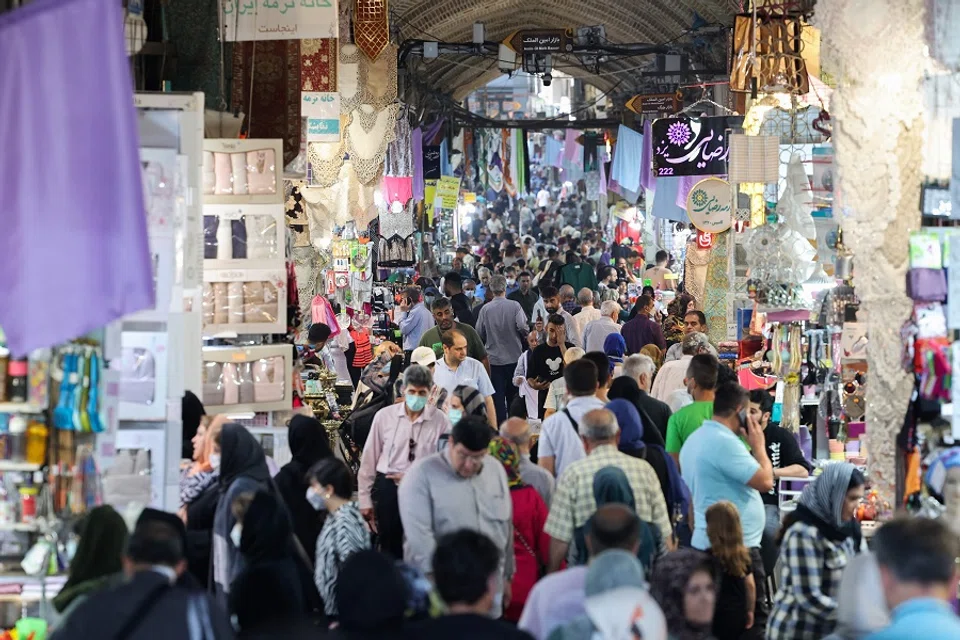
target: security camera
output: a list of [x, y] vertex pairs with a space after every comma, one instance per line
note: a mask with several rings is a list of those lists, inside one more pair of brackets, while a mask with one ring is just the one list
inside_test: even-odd
[[542, 75], [542, 82], [544, 87], [548, 87], [551, 86], [553, 77], [551, 73], [547, 72]]

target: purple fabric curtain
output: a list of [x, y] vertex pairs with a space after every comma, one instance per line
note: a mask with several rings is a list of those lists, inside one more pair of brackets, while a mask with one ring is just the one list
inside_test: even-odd
[[424, 199], [425, 191], [423, 161], [423, 136], [422, 129], [418, 127], [412, 131], [411, 138], [411, 151], [413, 158], [413, 196], [414, 200], [420, 201]]
[[123, 8], [117, 0], [36, 0], [25, 7], [0, 16], [0, 229], [0, 321], [10, 349], [15, 355], [70, 340], [129, 313], [154, 305], [153, 279], [142, 191], [137, 125], [129, 65], [123, 42]]

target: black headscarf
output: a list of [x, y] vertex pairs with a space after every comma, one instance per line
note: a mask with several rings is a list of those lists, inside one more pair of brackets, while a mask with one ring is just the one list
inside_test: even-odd
[[245, 476], [262, 483], [269, 484], [271, 478], [262, 447], [253, 435], [242, 425], [234, 423], [229, 423], [223, 426], [220, 436], [221, 462], [219, 479], [221, 491], [225, 492], [237, 477]]
[[193, 453], [193, 446], [191, 441], [197, 432], [202, 418], [205, 414], [204, 406], [198, 397], [190, 391], [186, 391], [182, 399], [182, 447], [181, 458], [191, 460]]
[[327, 433], [318, 419], [302, 415], [296, 415], [291, 419], [288, 429], [288, 441], [293, 460], [299, 465], [304, 475], [315, 463], [333, 455], [329, 443]]
[[291, 547], [292, 527], [289, 515], [283, 503], [271, 493], [257, 491], [243, 519], [243, 523], [240, 550], [249, 565], [257, 564], [286, 558], [291, 555]]
[[700, 551], [692, 549], [682, 549], [666, 555], [657, 562], [651, 584], [651, 593], [660, 605], [665, 616], [670, 637], [679, 640], [705, 640], [713, 638], [711, 626], [694, 626], [687, 619], [684, 612], [684, 603], [685, 591], [692, 576], [699, 571], [704, 571], [713, 576], [714, 572], [712, 561], [708, 555]]
[[80, 539], [75, 555], [70, 564], [68, 580], [58, 595], [52, 600], [57, 611], [61, 612], [77, 597], [95, 590], [109, 577], [120, 573], [122, 569], [122, 559], [128, 539], [128, 530], [124, 520], [109, 504], [93, 508], [82, 522], [80, 529]]
[[336, 600], [339, 613], [340, 627], [352, 637], [379, 637], [390, 632], [399, 630], [403, 621], [407, 604], [407, 586], [405, 580], [390, 558], [376, 551], [364, 550], [351, 555], [341, 566], [336, 587]]

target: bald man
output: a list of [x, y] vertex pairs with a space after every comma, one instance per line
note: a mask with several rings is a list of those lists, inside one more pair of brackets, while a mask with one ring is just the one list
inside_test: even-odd
[[530, 427], [527, 421], [520, 418], [510, 418], [503, 423], [500, 428], [500, 435], [517, 446], [521, 454], [520, 473], [522, 482], [535, 488], [549, 509], [555, 486], [555, 480], [549, 472], [531, 461], [530, 457], [531, 441]]

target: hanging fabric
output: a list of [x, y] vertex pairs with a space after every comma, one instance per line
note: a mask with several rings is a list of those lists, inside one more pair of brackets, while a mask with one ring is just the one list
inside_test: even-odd
[[387, 0], [356, 0], [354, 12], [354, 40], [358, 48], [371, 60], [376, 60], [386, 50], [390, 43]]
[[643, 127], [643, 136], [640, 171], [640, 179], [642, 187], [649, 191], [655, 190], [655, 177], [653, 173], [652, 159], [653, 155], [652, 144], [653, 144], [652, 123], [650, 120], [645, 120]]
[[336, 41], [332, 39], [305, 39], [300, 42], [300, 82], [302, 91], [319, 92], [326, 92], [335, 91], [337, 87], [337, 54]]
[[347, 141], [346, 148], [361, 183], [366, 185], [376, 181], [383, 172], [383, 168], [387, 146], [392, 141], [395, 134], [396, 116], [399, 109], [399, 104], [393, 104], [379, 111], [372, 105], [363, 104], [351, 114], [351, 120], [346, 129], [345, 136]]
[[386, 159], [385, 175], [396, 177], [413, 177], [412, 131], [405, 110], [397, 119], [394, 134], [394, 140], [388, 145]]
[[577, 142], [578, 131], [573, 129], [567, 129], [565, 135], [563, 159], [564, 163], [569, 163], [582, 169], [583, 165], [583, 148], [581, 144]]
[[528, 133], [526, 129], [520, 130], [521, 143], [520, 147], [523, 154], [522, 164], [523, 178], [522, 182], [524, 193], [528, 194], [532, 193], [531, 183], [530, 156], [530, 151]]
[[[153, 272], [147, 234], [138, 144], [137, 115], [131, 99], [133, 89], [122, 30], [123, 8], [110, 0], [38, 0], [0, 16], [0, 77], [2, 81], [0, 136], [5, 149], [0, 156], [0, 216], [5, 232], [0, 240], [5, 267], [0, 272], [0, 291], [3, 297], [0, 319], [12, 355], [25, 355], [33, 349], [61, 343], [101, 327], [118, 318], [154, 306]], [[38, 197], [43, 199], [45, 215], [38, 215]], [[50, 176], [56, 176], [57, 189], [49, 189]], [[51, 277], [55, 277], [56, 291], [50, 293]], [[55, 100], [50, 96], [69, 96], [69, 100]], [[101, 249], [109, 238], [109, 250]]]
[[548, 134], [546, 139], [544, 165], [557, 168], [562, 168], [563, 143], [555, 138], [552, 134]]
[[640, 188], [640, 173], [639, 169], [641, 165], [643, 152], [643, 136], [624, 125], [619, 125], [616, 146], [610, 178], [626, 191], [633, 192], [638, 192]]
[[422, 201], [425, 194], [423, 158], [423, 140], [422, 129], [418, 127], [411, 132], [411, 154], [413, 166], [413, 196], [415, 200]]

